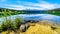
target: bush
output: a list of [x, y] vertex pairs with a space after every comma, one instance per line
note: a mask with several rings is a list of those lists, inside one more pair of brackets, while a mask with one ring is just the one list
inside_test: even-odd
[[22, 22], [22, 19], [20, 18], [16, 18], [13, 22], [11, 19], [7, 19], [7, 17], [2, 23], [0, 27], [0, 32], [5, 31], [7, 31], [7, 29], [9, 34], [11, 30], [12, 31], [17, 32], [15, 31], [19, 29]]
[[14, 24], [10, 19], [6, 19], [2, 22], [1, 26], [3, 31], [10, 30], [12, 30]]
[[7, 24], [4, 20], [1, 25], [3, 31], [6, 31], [7, 29]]
[[2, 27], [0, 25], [0, 34], [2, 31]]
[[16, 29], [19, 29], [21, 25], [23, 20], [21, 18], [17, 17], [15, 20], [15, 25]]
[[56, 27], [51, 26], [51, 28], [54, 30], [58, 28]]

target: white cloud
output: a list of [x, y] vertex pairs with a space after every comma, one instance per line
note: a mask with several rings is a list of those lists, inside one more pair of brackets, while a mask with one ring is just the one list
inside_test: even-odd
[[19, 5], [6, 5], [14, 8], [10, 8], [12, 9], [23, 10], [30, 9], [35, 10], [33, 9], [41, 10], [45, 10], [50, 9], [59, 8], [60, 6], [60, 4], [54, 3], [56, 4], [52, 4], [48, 2], [44, 1], [40, 1], [37, 3], [27, 2], [17, 1], [17, 3], [21, 4]]
[[10, 5], [6, 4], [5, 6], [7, 6], [11, 9], [22, 10], [31, 9], [31, 10], [35, 9], [39, 10], [41, 8], [33, 7], [28, 6], [18, 5]]
[[33, 6], [38, 6], [44, 9], [51, 9], [58, 8], [57, 5], [53, 4], [37, 4]]

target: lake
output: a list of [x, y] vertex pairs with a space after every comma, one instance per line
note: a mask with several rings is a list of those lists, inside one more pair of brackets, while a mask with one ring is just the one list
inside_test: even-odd
[[[52, 21], [58, 23], [60, 23], [60, 16], [53, 15], [49, 14], [19, 14], [17, 15], [7, 16], [8, 20], [10, 17], [12, 21], [13, 20], [17, 17], [20, 17], [24, 19], [25, 20], [45, 20]], [[2, 17], [1, 19], [0, 17], [0, 25], [2, 22], [5, 18], [6, 17]]]

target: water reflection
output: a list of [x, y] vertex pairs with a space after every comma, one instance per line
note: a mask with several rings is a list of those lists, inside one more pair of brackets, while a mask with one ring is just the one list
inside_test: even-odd
[[[25, 20], [43, 20], [54, 21], [58, 23], [60, 22], [60, 16], [58, 16], [47, 14], [20, 14], [18, 15], [8, 16], [7, 18], [9, 19], [10, 17], [13, 21], [16, 17], [20, 17], [24, 19]], [[0, 23], [1, 25], [2, 21], [7, 17], [4, 17], [0, 18]]]

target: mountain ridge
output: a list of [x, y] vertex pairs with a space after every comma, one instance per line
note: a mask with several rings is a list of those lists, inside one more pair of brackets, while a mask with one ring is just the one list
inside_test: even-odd
[[13, 12], [17, 12], [19, 14], [48, 14], [59, 15], [60, 17], [60, 8], [53, 9], [49, 10], [17, 10], [5, 8], [0, 8], [0, 12], [6, 12], [4, 11], [9, 12], [9, 11]]

